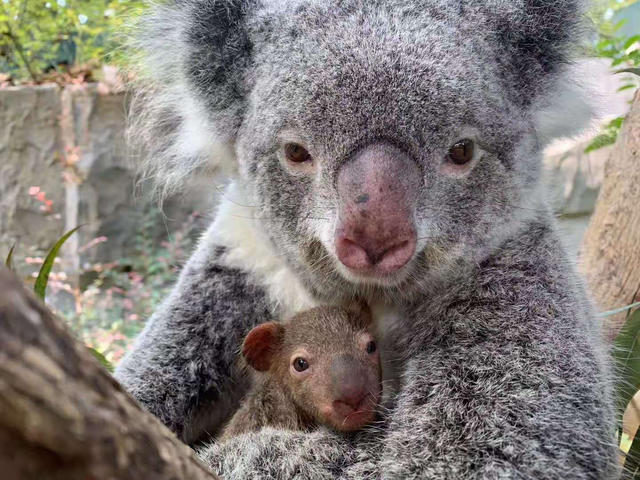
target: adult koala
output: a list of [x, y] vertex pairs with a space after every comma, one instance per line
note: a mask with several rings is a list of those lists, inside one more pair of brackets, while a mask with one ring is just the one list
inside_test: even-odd
[[616, 475], [613, 410], [607, 359], [587, 297], [564, 253], [540, 187], [541, 147], [558, 125], [579, 123], [585, 112], [567, 101], [565, 74], [570, 43], [579, 28], [580, 0], [175, 0], [154, 9], [143, 27], [142, 42], [153, 84], [143, 104], [138, 133], [151, 153], [150, 172], [174, 189], [188, 173], [224, 167], [233, 177], [212, 224], [183, 271], [172, 294], [152, 318], [115, 374], [135, 397], [187, 442], [193, 443], [216, 431], [235, 407], [246, 385], [233, 366], [242, 337], [257, 323], [325, 302], [340, 303], [364, 295], [385, 319], [386, 343], [400, 384], [380, 427], [349, 440], [326, 431], [305, 433], [268, 430], [204, 448], [200, 454], [213, 470], [233, 478], [281, 477], [314, 478], [608, 478]]

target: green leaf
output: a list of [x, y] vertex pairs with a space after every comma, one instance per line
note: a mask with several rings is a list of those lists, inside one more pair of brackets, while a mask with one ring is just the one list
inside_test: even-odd
[[619, 92], [627, 90], [636, 88], [637, 86], [633, 84], [626, 84], [628, 85], [624, 85], [617, 89], [617, 92]]
[[616, 59], [611, 63], [611, 67], [615, 67], [625, 62], [627, 60], [624, 56]]
[[616, 23], [613, 27], [613, 31], [617, 31], [618, 30], [627, 23], [628, 23], [628, 19], [625, 18]]
[[8, 269], [13, 271], [14, 270], [13, 265], [12, 258], [13, 260], [13, 255], [15, 247], [15, 243], [10, 249], [7, 256], [5, 261], [5, 265]]
[[640, 76], [640, 68], [638, 67], [631, 67], [633, 68], [628, 68], [616, 70], [614, 73], [616, 74], [625, 73], [630, 73]]
[[620, 116], [612, 120], [607, 126], [607, 128], [619, 129], [621, 128], [624, 121], [624, 117]]
[[640, 429], [638, 429], [633, 440], [628, 452], [625, 457], [624, 471], [630, 474], [629, 476], [623, 475], [623, 478], [631, 478], [629, 479], [637, 480], [640, 476]]
[[70, 236], [78, 230], [82, 226], [78, 226], [63, 235], [53, 246], [45, 259], [36, 279], [34, 290], [37, 296], [44, 300], [49, 276], [55, 260], [62, 246]]
[[640, 388], [640, 309], [633, 312], [628, 318], [614, 342], [612, 352], [616, 370], [617, 386], [616, 390], [617, 404], [620, 414], [624, 412], [631, 399]]
[[114, 369], [113, 365], [108, 361], [104, 355], [94, 348], [88, 347], [87, 346], [88, 349], [93, 355], [102, 365], [105, 369], [106, 369], [111, 373], [113, 373]]
[[616, 139], [617, 139], [617, 135], [613, 135], [606, 133], [605, 134], [601, 134], [595, 137], [589, 144], [585, 149], [585, 153], [589, 153], [596, 150], [615, 143]]
[[631, 37], [627, 39], [627, 40], [624, 44], [623, 49], [626, 50], [639, 41], [640, 41], [640, 35], [635, 35]]

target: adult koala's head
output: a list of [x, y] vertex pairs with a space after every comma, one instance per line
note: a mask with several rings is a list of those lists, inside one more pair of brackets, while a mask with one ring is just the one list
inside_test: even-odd
[[147, 55], [146, 67], [154, 82], [143, 108], [142, 134], [151, 150], [151, 172], [174, 187], [189, 173], [216, 165], [235, 171], [248, 195], [245, 201], [259, 208], [262, 228], [299, 273], [315, 284], [382, 286], [399, 290], [464, 262], [475, 262], [489, 253], [543, 207], [537, 187], [540, 170], [540, 150], [552, 130], [578, 124], [588, 115], [580, 103], [572, 103], [563, 78], [570, 43], [581, 22], [580, 0], [173, 0], [147, 16], [141, 40]]

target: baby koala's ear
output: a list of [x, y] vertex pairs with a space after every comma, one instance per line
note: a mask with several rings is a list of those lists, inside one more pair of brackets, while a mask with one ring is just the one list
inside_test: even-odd
[[367, 325], [371, 323], [373, 318], [370, 307], [365, 300], [361, 299], [356, 299], [346, 306], [346, 309], [357, 314], [358, 314], [362, 321]]
[[242, 354], [250, 366], [258, 371], [265, 371], [269, 370], [277, 346], [281, 339], [284, 332], [284, 327], [276, 322], [266, 322], [255, 327], [246, 335], [242, 348]]

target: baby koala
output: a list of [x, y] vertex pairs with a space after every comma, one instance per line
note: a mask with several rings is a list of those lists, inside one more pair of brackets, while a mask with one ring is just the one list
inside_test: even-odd
[[241, 351], [248, 365], [262, 374], [258, 377], [242, 404], [222, 433], [221, 440], [268, 426], [293, 430], [309, 430], [322, 424], [338, 431], [355, 431], [374, 420], [381, 393], [381, 370], [379, 353], [373, 333], [373, 321], [368, 307], [359, 305], [352, 308], [318, 307], [296, 315], [284, 323], [269, 322], [257, 326], [246, 336]]

